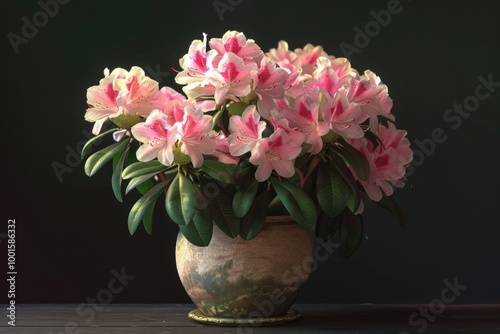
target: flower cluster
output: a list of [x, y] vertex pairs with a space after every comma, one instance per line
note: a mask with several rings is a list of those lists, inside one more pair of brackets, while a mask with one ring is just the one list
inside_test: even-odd
[[[180, 62], [181, 69], [174, 80], [181, 85], [185, 96], [168, 87], [159, 88], [158, 83], [147, 77], [142, 69], [134, 67], [129, 71], [119, 68], [110, 72], [106, 69], [104, 78], [87, 92], [88, 107], [85, 119], [95, 123], [93, 133], [98, 135], [103, 123], [110, 120], [118, 126], [129, 142], [136, 140], [140, 145], [136, 151], [136, 159], [142, 163], [157, 161], [166, 168], [159, 167], [161, 179], [171, 183], [174, 179], [165, 177], [165, 171], [177, 166], [178, 173], [187, 177], [196, 189], [202, 184], [204, 176], [221, 180], [204, 168], [206, 161], [218, 162], [221, 169], [232, 165], [231, 174], [240, 175], [243, 168], [250, 168], [253, 182], [268, 185], [256, 188], [252, 200], [266, 189], [285, 201], [276, 182], [280, 181], [301, 189], [316, 188], [320, 209], [334, 218], [346, 210], [358, 215], [362, 210], [361, 191], [376, 203], [393, 194], [393, 188], [404, 186], [405, 167], [412, 161], [412, 151], [404, 130], [398, 130], [394, 124], [395, 118], [391, 113], [392, 103], [387, 87], [376, 74], [368, 70], [361, 74], [354, 69], [346, 58], [336, 58], [326, 53], [321, 46], [306, 45], [303, 49], [290, 50], [286, 41], [279, 42], [278, 47], [266, 53], [253, 41], [240, 32], [229, 31], [221, 38], [194, 40]], [[331, 182], [334, 204], [340, 208], [333, 213], [324, 206], [331, 206], [318, 189], [322, 189], [320, 184]], [[235, 180], [236, 193], [249, 180]], [[290, 214], [294, 216], [293, 210], [283, 203]], [[345, 198], [339, 203], [338, 195]]]

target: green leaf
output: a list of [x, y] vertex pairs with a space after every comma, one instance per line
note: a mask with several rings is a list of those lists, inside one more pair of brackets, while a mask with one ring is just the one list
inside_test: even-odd
[[144, 182], [154, 177], [157, 173], [155, 172], [153, 173], [152, 173], [135, 177], [130, 180], [125, 191], [125, 194], [128, 194], [131, 190], [135, 188]]
[[180, 225], [186, 225], [190, 223], [196, 211], [197, 195], [196, 187], [189, 178], [180, 173], [178, 173], [173, 180], [167, 192], [166, 200], [165, 204], [168, 215], [174, 222]]
[[340, 255], [345, 258], [350, 258], [358, 248], [363, 238], [363, 221], [361, 215], [356, 215], [346, 209], [341, 217], [339, 228], [339, 239], [340, 243], [339, 250]]
[[237, 102], [229, 105], [227, 107], [228, 110], [232, 117], [236, 115], [239, 116], [243, 115], [244, 110], [250, 105], [244, 102]]
[[208, 175], [217, 180], [227, 184], [235, 184], [236, 182], [234, 175], [234, 167], [230, 165], [221, 163], [221, 162], [214, 160], [205, 160], [203, 164], [199, 169], [204, 172]]
[[316, 235], [326, 241], [335, 235], [338, 231], [340, 223], [340, 215], [332, 218], [323, 212], [319, 216], [317, 221], [316, 230]]
[[226, 193], [224, 189], [219, 189], [217, 195], [209, 199], [209, 203], [214, 223], [227, 235], [232, 238], [236, 238], [239, 234], [240, 229], [241, 225], [240, 219], [236, 216], [233, 210], [231, 197]]
[[374, 133], [371, 131], [366, 131], [364, 134], [364, 138], [366, 138], [371, 141], [374, 147], [375, 148], [377, 148], [380, 144], [383, 148], [384, 146], [384, 145], [380, 138]]
[[[125, 161], [127, 158], [129, 151], [130, 147], [131, 146], [127, 145], [124, 150], [119, 157], [119, 158], [114, 168], [112, 176], [112, 189], [114, 194], [116, 198], [119, 202], [123, 202], [121, 191], [122, 180], [121, 175]], [[118, 156], [117, 154], [115, 158]]]
[[[133, 189], [137, 187], [140, 192], [144, 193], [157, 183], [156, 182], [153, 177], [160, 174], [156, 172], [151, 173], [143, 175], [132, 178], [129, 182], [126, 189], [125, 193], [127, 194]], [[165, 171], [161, 172], [160, 173], [167, 174], [172, 174], [177, 172], [178, 170], [176, 168], [172, 168]], [[145, 182], [153, 185], [150, 186], [144, 192], [140, 189], [144, 187]]]
[[271, 175], [271, 181], [274, 189], [285, 207], [297, 224], [305, 228], [310, 229], [314, 227], [317, 219], [317, 214], [315, 205], [312, 199], [303, 190], [287, 181], [287, 180], [280, 181], [275, 177]]
[[268, 206], [268, 214], [272, 216], [278, 216], [287, 215], [289, 214], [287, 210], [283, 204], [279, 196], [275, 196], [270, 202]]
[[223, 108], [214, 114], [213, 118], [214, 130], [218, 131], [222, 129], [227, 129], [229, 124], [229, 114], [227, 108]]
[[157, 160], [153, 160], [146, 162], [136, 162], [126, 167], [122, 174], [122, 179], [128, 179], [147, 174], [156, 173], [154, 174], [164, 171], [168, 169], [175, 169], [171, 166], [166, 166], [162, 164]]
[[259, 182], [255, 178], [251, 177], [236, 191], [233, 200], [233, 209], [237, 217], [241, 218], [246, 215], [252, 204], [255, 198], [259, 186]]
[[350, 189], [347, 200], [347, 206], [351, 212], [355, 213], [358, 209], [361, 202], [361, 200], [359, 188], [350, 169], [346, 165], [343, 159], [334, 152], [332, 152], [331, 157], [331, 167], [337, 170], [346, 182]]
[[143, 225], [146, 232], [150, 235], [152, 234], [152, 223], [153, 219], [154, 209], [156, 202], [153, 202], [149, 208], [146, 211], [142, 219]]
[[265, 191], [257, 196], [255, 198], [247, 214], [242, 218], [241, 222], [240, 237], [245, 240], [250, 240], [256, 237], [262, 229], [265, 223], [265, 219], [267, 215], [267, 209], [269, 202], [269, 192], [266, 188]]
[[392, 196], [387, 196], [389, 197], [383, 197], [380, 201], [376, 202], [375, 203], [391, 213], [398, 223], [404, 228], [406, 228], [406, 224], [407, 220], [406, 216], [404, 212], [398, 204], [397, 204]]
[[337, 147], [344, 158], [349, 164], [356, 174], [361, 180], [367, 180], [369, 176], [370, 172], [370, 166], [366, 158], [355, 148], [349, 144], [344, 140], [341, 141], [342, 145]]
[[[145, 194], [158, 183], [152, 179], [150, 179], [140, 184], [136, 187], [139, 192], [144, 195]], [[169, 180], [168, 182], [170, 182]]]
[[227, 114], [227, 110], [226, 109], [222, 109], [218, 111], [213, 115], [213, 119], [214, 129], [220, 130], [219, 123], [219, 122], [223, 116]]
[[93, 175], [105, 164], [117, 154], [123, 150], [125, 146], [129, 143], [129, 137], [128, 137], [119, 142], [113, 144], [95, 153], [88, 158], [85, 164], [85, 173], [89, 176]]
[[99, 140], [104, 136], [112, 132], [119, 130], [118, 128], [113, 128], [94, 137], [87, 141], [82, 149], [81, 154], [81, 159], [84, 159], [90, 149], [95, 142]]
[[130, 234], [133, 235], [142, 219], [146, 214], [148, 210], [158, 198], [166, 187], [168, 186], [168, 182], [161, 182], [152, 188], [143, 196], [135, 203], [130, 212], [128, 218], [128, 226]]
[[254, 178], [255, 170], [256, 170], [255, 166], [251, 165], [247, 165], [243, 167], [239, 166], [238, 168], [234, 168], [234, 175], [237, 184], [242, 184], [248, 177], [253, 178]]
[[319, 167], [316, 180], [316, 193], [319, 204], [323, 212], [325, 212], [328, 216], [333, 217], [337, 216], [343, 212], [347, 204], [350, 190], [349, 186], [345, 181], [341, 174], [335, 169], [322, 162]]
[[122, 129], [125, 129], [130, 130], [134, 125], [143, 121], [143, 118], [139, 115], [133, 114], [123, 113], [117, 117], [109, 119], [117, 126]]
[[209, 210], [196, 210], [192, 220], [188, 225], [179, 225], [180, 230], [184, 237], [193, 244], [201, 247], [208, 246], [211, 240], [213, 232], [213, 223], [211, 215]]

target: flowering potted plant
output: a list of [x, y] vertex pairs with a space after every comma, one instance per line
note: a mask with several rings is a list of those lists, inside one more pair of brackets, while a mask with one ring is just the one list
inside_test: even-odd
[[[187, 54], [180, 59], [180, 70], [175, 79], [183, 88], [185, 96], [169, 87], [159, 88], [157, 82], [146, 76], [141, 68], [105, 70], [105, 76], [97, 86], [90, 87], [87, 92], [88, 108], [84, 119], [94, 123], [94, 138], [90, 139], [82, 150], [82, 158], [86, 156], [94, 142], [104, 136], [111, 134], [116, 142], [90, 156], [85, 163], [85, 173], [91, 176], [109, 161], [113, 162], [112, 187], [117, 200], [122, 201], [122, 180], [128, 180], [125, 194], [135, 188], [143, 194], [132, 208], [128, 217], [128, 228], [132, 235], [141, 223], [147, 232], [151, 233], [153, 209], [160, 196], [165, 193], [166, 214], [180, 227], [180, 238], [190, 243], [191, 250], [210, 245], [217, 233], [230, 240], [257, 240], [267, 227], [266, 221], [292, 221], [300, 230], [312, 230], [325, 241], [339, 232], [340, 243], [339, 252], [344, 257], [352, 256], [364, 236], [362, 217], [363, 201], [373, 201], [391, 212], [404, 225], [404, 216], [392, 197], [394, 187], [402, 187], [405, 183], [405, 168], [413, 158], [406, 132], [395, 127], [387, 88], [376, 74], [368, 70], [360, 75], [345, 58], [336, 58], [328, 54], [319, 46], [306, 45], [303, 49], [289, 50], [287, 43], [281, 40], [277, 48], [264, 53], [257, 44], [240, 32], [228, 31], [223, 37], [210, 39], [207, 51], [207, 38], [193, 41]], [[227, 316], [228, 306], [216, 306], [195, 300], [203, 315]], [[250, 315], [247, 309], [231, 308], [230, 314], [244, 317]], [[288, 232], [267, 242], [274, 243], [278, 239], [292, 239], [297, 232]], [[116, 126], [102, 133], [101, 127], [108, 122]], [[311, 242], [294, 242], [305, 245], [311, 250]], [[272, 315], [287, 313], [284, 309]]]

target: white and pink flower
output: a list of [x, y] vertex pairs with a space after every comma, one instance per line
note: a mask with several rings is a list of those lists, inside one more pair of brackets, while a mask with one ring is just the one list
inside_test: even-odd
[[233, 53], [241, 58], [246, 62], [260, 63], [261, 58], [263, 57], [263, 53], [259, 46], [251, 39], [247, 39], [243, 33], [235, 31], [227, 31], [221, 39], [216, 38], [212, 38], [209, 43], [211, 49], [216, 51], [221, 56], [229, 52]]
[[364, 136], [364, 133], [358, 121], [358, 117], [361, 111], [359, 106], [349, 102], [345, 95], [341, 92], [338, 92], [335, 96], [335, 98], [325, 97], [325, 102], [321, 104], [322, 116], [323, 120], [328, 123], [331, 130], [337, 134], [345, 138], [360, 138]]
[[329, 129], [329, 124], [320, 119], [319, 116], [320, 112], [319, 105], [308, 96], [303, 95], [296, 100], [293, 108], [288, 108], [281, 114], [283, 118], [286, 118], [291, 126], [296, 128], [302, 132], [304, 136], [304, 142], [310, 145], [308, 152], [315, 154], [319, 153], [323, 147], [322, 136], [328, 133]]
[[105, 77], [100, 82], [98, 86], [90, 87], [87, 91], [87, 102], [89, 106], [85, 115], [87, 121], [95, 122], [93, 132], [96, 136], [99, 133], [103, 123], [110, 118], [115, 118], [124, 113], [146, 117], [157, 107], [153, 101], [158, 91], [158, 82], [146, 76], [144, 72], [141, 68], [134, 66], [129, 72], [121, 68], [114, 69], [110, 74], [108, 69], [104, 70]]
[[351, 141], [351, 144], [365, 156], [370, 165], [370, 174], [366, 181], [358, 179], [365, 191], [372, 200], [377, 201], [381, 200], [384, 194], [389, 197], [393, 192], [393, 187], [402, 187], [404, 184], [403, 180], [406, 172], [405, 168], [412, 160], [413, 156], [413, 152], [410, 147], [410, 143], [406, 136], [406, 131], [396, 129], [393, 123], [389, 122], [388, 128], [383, 125], [379, 125], [379, 129], [378, 136], [381, 142], [377, 147], [371, 141], [365, 138], [356, 139]]
[[[339, 137], [348, 141], [366, 157], [372, 168], [368, 180], [358, 180], [372, 199], [377, 200], [392, 193], [392, 187], [402, 187], [405, 167], [413, 159], [405, 131], [396, 129], [390, 121], [387, 127], [379, 123], [379, 116], [394, 122], [394, 117], [391, 113], [392, 103], [387, 87], [376, 74], [368, 70], [361, 76], [346, 58], [336, 58], [326, 53], [321, 46], [306, 45], [303, 49], [290, 50], [286, 41], [280, 41], [277, 48], [264, 54], [257, 44], [239, 31], [227, 31], [222, 38], [212, 38], [208, 43], [211, 50], [207, 50], [207, 35], [203, 33], [203, 40], [194, 40], [180, 62], [181, 70], [174, 80], [183, 86], [186, 97], [169, 87], [158, 88], [158, 83], [146, 76], [142, 69], [133, 66], [129, 71], [119, 68], [110, 72], [106, 68], [105, 76], [97, 86], [90, 87], [87, 92], [88, 108], [84, 118], [95, 123], [93, 133], [98, 134], [104, 122], [124, 114], [134, 115], [140, 121], [129, 130], [133, 137], [142, 143], [136, 156], [141, 162], [156, 159], [168, 166], [176, 163], [175, 156], [183, 153], [196, 169], [202, 165], [206, 156], [211, 156], [226, 164], [239, 164], [244, 159], [257, 167], [256, 180], [265, 181], [273, 172], [282, 177], [292, 177], [295, 173], [294, 161], [300, 153], [314, 155], [323, 153], [325, 145]], [[250, 104], [241, 115], [225, 115], [214, 125], [214, 115], [224, 115], [229, 103], [240, 102]], [[379, 136], [382, 144], [377, 147], [364, 136], [367, 130]], [[115, 133], [115, 137], [119, 139], [128, 134], [126, 128]]]
[[164, 114], [159, 110], [154, 110], [148, 117], [145, 122], [134, 125], [131, 129], [132, 135], [139, 141], [143, 143], [138, 149], [136, 154], [139, 161], [150, 161], [157, 158], [163, 165], [169, 166], [173, 164], [174, 158], [173, 149], [178, 137], [178, 127], [176, 124], [170, 125], [168, 116]]
[[350, 87], [347, 96], [350, 101], [359, 105], [364, 114], [360, 121], [363, 121], [369, 118], [369, 122], [370, 127], [374, 132], [378, 132], [378, 116], [382, 116], [387, 119], [392, 121], [396, 120], [390, 112], [392, 108], [393, 104], [392, 100], [389, 96], [387, 86], [381, 83], [381, 78], [371, 71], [367, 70], [362, 77], [354, 78], [350, 81]]
[[285, 95], [284, 85], [289, 73], [286, 70], [279, 68], [267, 57], [262, 59], [258, 73], [254, 72], [253, 83], [255, 93], [258, 97], [257, 106], [260, 114], [265, 118], [269, 118], [271, 114], [271, 110], [275, 108], [275, 99], [282, 99]]
[[116, 87], [115, 80], [126, 77], [127, 71], [118, 67], [110, 73], [108, 67], [104, 71], [105, 77], [99, 81], [99, 85], [88, 88], [87, 93], [87, 101], [88, 107], [85, 116], [85, 120], [92, 122], [95, 122], [93, 130], [94, 135], [100, 134], [99, 133], [103, 123], [110, 118], [117, 117], [122, 113], [124, 108], [118, 103], [118, 97], [120, 94], [119, 88]]
[[294, 52], [289, 50], [288, 43], [282, 40], [278, 44], [278, 48], [274, 48], [269, 51], [267, 55], [282, 68], [288, 71], [289, 73], [300, 72], [301, 66], [301, 59]]
[[131, 130], [133, 136], [142, 143], [137, 152], [137, 157], [139, 161], [149, 161], [156, 158], [164, 165], [169, 166], [174, 163], [174, 149], [180, 149], [180, 152], [188, 156], [194, 168], [200, 167], [203, 163], [204, 159], [203, 155], [213, 154], [217, 146], [213, 133], [213, 120], [212, 116], [206, 115], [194, 105], [187, 105], [180, 120], [173, 119], [174, 116], [164, 113], [159, 110], [155, 110], [147, 117], [145, 122], [134, 125]]
[[295, 173], [295, 168], [294, 164], [295, 160], [300, 153], [302, 149], [300, 145], [288, 139], [287, 135], [283, 129], [277, 129], [270, 137], [259, 140], [252, 150], [249, 162], [256, 166], [258, 166], [255, 175], [256, 180], [260, 182], [267, 180], [270, 176], [273, 170], [279, 175], [286, 178], [292, 177]]
[[227, 52], [221, 59], [216, 68], [210, 69], [207, 73], [208, 80], [211, 85], [215, 87], [214, 97], [216, 104], [221, 105], [229, 94], [239, 97], [243, 97], [249, 94], [252, 90], [252, 78], [258, 69], [257, 64], [253, 63], [245, 63], [244, 60], [234, 53], [232, 52]]
[[319, 57], [326, 57], [333, 60], [335, 57], [329, 55], [325, 52], [321, 46], [315, 46], [311, 44], [306, 44], [303, 49], [299, 48], [295, 49], [294, 52], [300, 60], [301, 65], [302, 73], [311, 75], [314, 72], [316, 63]]
[[226, 164], [230, 164], [235, 165], [239, 163], [240, 159], [238, 156], [234, 156], [230, 154], [229, 148], [229, 144], [226, 136], [223, 132], [219, 132], [214, 138], [216, 143], [216, 149], [213, 153], [214, 156], [217, 157], [219, 162]]
[[201, 110], [191, 106], [187, 106], [185, 109], [184, 119], [179, 125], [178, 136], [181, 152], [188, 156], [190, 159], [194, 168], [200, 167], [203, 163], [204, 160], [203, 155], [208, 155], [213, 153], [217, 147], [216, 141], [211, 134], [213, 129], [213, 120], [212, 116], [204, 115]]
[[241, 116], [231, 116], [229, 124], [229, 129], [230, 135], [228, 136], [229, 150], [230, 154], [234, 156], [240, 156], [251, 151], [262, 137], [262, 134], [266, 127], [266, 123], [264, 121], [260, 121], [260, 115], [257, 111], [254, 105], [247, 107]]

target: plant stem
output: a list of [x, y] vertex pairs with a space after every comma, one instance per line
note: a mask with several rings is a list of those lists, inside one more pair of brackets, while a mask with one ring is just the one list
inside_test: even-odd
[[229, 94], [227, 95], [226, 96], [227, 99], [236, 103], [236, 102], [240, 102], [240, 98], [239, 100], [236, 96]]
[[295, 168], [296, 171], [299, 177], [299, 186], [302, 190], [305, 184], [304, 176], [303, 175], [301, 171], [297, 168]]
[[306, 173], [303, 179], [303, 183], [302, 186], [303, 186], [312, 174], [315, 168], [317, 167], [321, 160], [318, 156], [315, 156], [312, 160]]
[[162, 172], [161, 171], [158, 175], [162, 182], [168, 182], [168, 181], [164, 173]]

